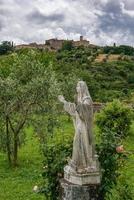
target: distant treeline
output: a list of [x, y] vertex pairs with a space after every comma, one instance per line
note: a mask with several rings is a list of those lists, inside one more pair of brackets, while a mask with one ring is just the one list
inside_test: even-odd
[[4, 55], [9, 53], [13, 51], [14, 49], [14, 47], [13, 42], [7, 41], [3, 41], [0, 45], [0, 55]]
[[[121, 54], [130, 56], [134, 56], [134, 47], [126, 45], [115, 46], [117, 45], [115, 43], [114, 46], [103, 46], [105, 47], [96, 46], [95, 45], [94, 50], [100, 50], [101, 48], [101, 52], [105, 54]], [[4, 55], [14, 51], [14, 47], [13, 42], [7, 41], [2, 41], [0, 44], [0, 55]], [[62, 49], [60, 50], [64, 51], [65, 50], [70, 51], [75, 48], [73, 47], [71, 42], [70, 41], [66, 41], [63, 45]], [[88, 49], [93, 49], [93, 48], [89, 46]], [[85, 48], [87, 49], [86, 46]]]
[[118, 46], [114, 45], [116, 46], [107, 46], [103, 47], [103, 52], [106, 54], [110, 54], [108, 53], [115, 54], [124, 54], [125, 55], [134, 56], [134, 48], [132, 46], [122, 45]]

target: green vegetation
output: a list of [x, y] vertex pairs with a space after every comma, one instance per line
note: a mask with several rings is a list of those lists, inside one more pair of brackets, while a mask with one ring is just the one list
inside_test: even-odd
[[73, 46], [72, 41], [64, 41], [62, 46], [62, 50], [67, 50], [68, 51], [72, 50]]
[[[44, 193], [47, 199], [54, 200], [58, 198], [58, 186], [59, 180], [63, 175], [63, 167], [71, 153], [72, 142], [73, 138], [73, 127], [69, 117], [65, 117], [57, 98], [58, 94], [63, 94], [67, 100], [75, 101], [75, 90], [76, 82], [81, 79], [87, 82], [89, 90], [94, 101], [103, 102], [110, 102], [114, 99], [118, 99], [122, 101], [133, 102], [134, 84], [133, 78], [134, 76], [134, 64], [132, 59], [109, 62], [109, 59], [105, 62], [95, 62], [96, 56], [105, 49], [95, 48], [86, 48], [82, 47], [76, 48], [71, 48], [67, 43], [63, 49], [57, 52], [50, 52], [43, 50], [20, 49], [15, 51], [11, 54], [0, 56], [0, 164], [0, 199], [11, 200], [16, 200], [27, 199], [25, 200], [44, 199]], [[129, 128], [132, 117], [129, 114], [129, 109], [124, 107], [124, 103], [114, 101], [101, 113], [97, 123], [100, 129], [98, 130], [96, 135], [100, 159], [103, 169], [110, 170], [103, 174], [103, 196], [108, 189], [112, 194], [107, 194], [107, 199], [120, 200], [120, 196], [123, 196], [124, 200], [133, 198], [134, 189], [130, 187], [134, 181], [133, 162], [134, 159], [132, 154], [120, 155], [116, 152], [116, 146], [123, 143], [127, 152], [134, 149], [132, 141], [134, 136], [134, 128], [132, 127], [130, 135]], [[43, 195], [33, 193], [32, 188], [36, 185], [40, 185], [44, 184], [40, 189]], [[17, 168], [9, 167], [6, 153], [8, 153], [8, 160], [10, 156], [15, 167], [18, 164]], [[17, 144], [17, 150], [19, 159], [14, 162], [16, 146]], [[121, 53], [131, 55], [121, 50]], [[44, 166], [42, 169], [42, 162]]]
[[[0, 109], [1, 129], [1, 133], [3, 137], [2, 143], [5, 143], [8, 159], [10, 165], [17, 166], [18, 158], [18, 149], [21, 144], [21, 134], [23, 133], [23, 129], [27, 122], [38, 112], [38, 115], [43, 110], [45, 114], [48, 114], [48, 109], [52, 111], [54, 106], [55, 106], [53, 102], [57, 99], [58, 89], [58, 84], [57, 84], [54, 72], [51, 69], [51, 67], [47, 68], [45, 64], [44, 65], [39, 61], [36, 60], [36, 55], [31, 51], [26, 55], [20, 56], [14, 55], [14, 61], [10, 67], [11, 71], [5, 78], [2, 73], [0, 76]], [[51, 108], [50, 105], [50, 100], [51, 102]], [[50, 77], [50, 79], [47, 78]]]
[[0, 44], [0, 55], [4, 55], [8, 53], [10, 53], [14, 50], [13, 43], [12, 42], [4, 41]]
[[118, 98], [122, 100], [126, 100], [129, 99], [134, 90], [133, 80], [132, 79], [134, 75], [134, 62], [131, 60], [125, 61], [119, 60], [111, 62], [103, 62], [97, 63], [99, 62], [94, 62], [96, 55], [98, 51], [97, 49], [84, 48], [80, 48], [74, 49], [70, 51], [63, 51], [56, 53], [56, 56], [57, 60], [55, 65], [55, 69], [58, 74], [63, 74], [67, 77], [70, 73], [74, 73], [78, 78], [83, 80], [86, 81], [92, 97], [93, 97], [94, 101], [108, 102], [114, 99], [114, 98]]
[[120, 176], [118, 177], [116, 186], [111, 190], [111, 194], [108, 195], [108, 199], [111, 200], [134, 200], [134, 167], [133, 169], [134, 161], [134, 142], [133, 144], [134, 138], [134, 122], [131, 127], [130, 133], [129, 135], [124, 142], [125, 153], [126, 155], [125, 163], [121, 166], [119, 170], [120, 174]]
[[118, 54], [124, 54], [125, 55], [134, 56], [134, 48], [130, 46], [124, 45], [117, 46], [113, 45], [115, 46], [106, 46], [103, 48], [103, 52], [107, 54], [109, 53]]
[[[102, 170], [102, 184], [100, 190], [100, 195], [102, 200], [104, 199], [107, 194], [111, 192], [110, 189], [111, 188], [117, 183], [117, 177], [118, 177], [120, 173], [119, 172], [120, 167], [124, 164], [124, 155], [121, 153], [117, 153], [119, 152], [115, 149], [119, 146], [122, 145], [123, 140], [130, 134], [130, 127], [132, 118], [132, 114], [130, 108], [127, 107], [118, 101], [116, 100], [108, 104], [101, 112], [96, 115], [96, 124], [98, 129], [97, 140], [98, 140], [97, 147], [100, 162]], [[127, 196], [127, 191], [126, 193], [126, 198]]]
[[121, 137], [119, 138], [122, 139], [129, 135], [129, 131], [131, 123], [132, 118], [132, 114], [129, 107], [125, 106], [124, 104], [117, 100], [112, 101], [114, 102], [108, 104], [97, 116], [96, 123], [99, 128], [100, 132], [101, 130], [101, 135], [106, 131], [111, 132], [109, 131], [116, 133], [117, 137]]
[[0, 191], [0, 199], [3, 200], [37, 200], [44, 200], [44, 196], [33, 192], [33, 187], [36, 185], [40, 184], [42, 181], [42, 175], [41, 177], [42, 169], [42, 162], [43, 158], [42, 154], [40, 150], [40, 144], [38, 138], [34, 133], [32, 128], [29, 128], [25, 130], [25, 132], [27, 136], [25, 140], [25, 145], [20, 149], [19, 154], [20, 160], [19, 165], [18, 167], [14, 169], [8, 167], [8, 164], [4, 154], [0, 152], [0, 186], [1, 184]]
[[[97, 149], [102, 170], [102, 184], [100, 190], [100, 196], [102, 200], [104, 200], [105, 196], [110, 192], [113, 185], [117, 183], [117, 178], [120, 174], [118, 170], [120, 169], [121, 165], [125, 162], [124, 155], [117, 152], [115, 148], [122, 144], [123, 141], [129, 134], [131, 122], [132, 117], [130, 109], [118, 101], [114, 101], [108, 104], [100, 113], [96, 115], [96, 120], [97, 128], [95, 131], [97, 130], [96, 138], [97, 142]], [[44, 169], [43, 176], [45, 179], [44, 189], [41, 190], [47, 195], [47, 199], [54, 200], [58, 200], [59, 188], [59, 181], [63, 176], [63, 168], [67, 162], [68, 159], [71, 155], [73, 130], [70, 126], [70, 122], [69, 122], [63, 118], [60, 120], [62, 125], [63, 123], [65, 132], [61, 133], [61, 129], [55, 131], [55, 133], [53, 137], [48, 136], [43, 148], [44, 152], [45, 159], [44, 160], [44, 164], [45, 168]]]
[[[48, 136], [46, 141], [44, 145], [43, 144], [44, 160], [44, 168], [43, 172], [44, 184], [42, 191], [44, 193], [48, 200], [57, 200], [59, 196], [59, 192], [60, 182], [59, 182], [62, 177], [63, 179], [63, 169], [66, 164], [71, 156], [73, 140], [74, 131], [72, 125], [69, 120], [65, 117], [62, 117], [60, 121], [61, 121], [62, 126], [58, 129], [55, 130], [55, 133], [53, 137]], [[63, 129], [64, 127], [64, 131]]]

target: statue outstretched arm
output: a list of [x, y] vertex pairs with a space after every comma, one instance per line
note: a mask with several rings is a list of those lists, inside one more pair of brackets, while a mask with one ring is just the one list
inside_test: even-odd
[[64, 97], [61, 95], [59, 96], [58, 97], [59, 101], [64, 104], [64, 110], [70, 114], [71, 116], [75, 116], [76, 114], [76, 107], [75, 103], [71, 103], [66, 101]]

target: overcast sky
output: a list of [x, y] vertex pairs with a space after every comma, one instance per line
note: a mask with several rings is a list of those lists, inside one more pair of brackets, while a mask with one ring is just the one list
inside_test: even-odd
[[96, 44], [100, 44], [104, 45], [108, 44], [112, 44], [115, 42], [119, 44], [127, 44], [134, 45], [134, 0], [0, 0], [0, 41], [7, 40], [11, 40], [18, 44], [19, 43], [26, 43], [33, 42], [44, 43], [45, 39], [56, 38], [72, 39], [77, 40], [81, 34], [82, 35], [93, 43]]

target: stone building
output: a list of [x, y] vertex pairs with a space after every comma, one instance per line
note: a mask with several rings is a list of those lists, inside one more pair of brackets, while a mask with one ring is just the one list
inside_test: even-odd
[[65, 40], [51, 39], [47, 40], [46, 41], [46, 46], [50, 46], [50, 48], [54, 50], [58, 50], [62, 48], [63, 43]]
[[71, 44], [75, 47], [83, 46], [86, 47], [91, 46], [89, 47], [93, 47], [96, 45], [89, 44], [91, 43], [87, 40], [82, 37], [84, 36], [80, 36], [80, 40], [79, 41], [69, 40], [65, 40], [61, 39], [63, 40], [56, 39], [58, 38], [46, 40], [44, 44], [39, 44], [35, 43], [25, 44], [18, 45], [17, 44], [16, 49], [27, 48], [31, 48], [46, 49], [50, 51], [56, 51], [62, 48], [62, 46], [65, 41], [69, 41], [73, 43]]
[[38, 49], [36, 48], [41, 49], [46, 49], [46, 45], [44, 44], [31, 43], [29, 44], [24, 44], [16, 45], [16, 47], [14, 48], [18, 49], [27, 48], [31, 48], [36, 49], [34, 48]]
[[80, 35], [80, 40], [78, 41], [73, 41], [73, 46], [76, 47], [82, 46], [87, 47], [91, 44], [90, 43], [88, 40], [84, 40], [82, 35], [81, 37]]
[[[50, 48], [54, 50], [58, 50], [61, 49], [63, 44], [66, 40], [51, 39], [50, 40], [46, 40], [46, 45], [49, 46], [50, 46]], [[83, 46], [87, 47], [91, 44], [90, 43], [88, 40], [84, 40], [82, 35], [81, 37], [80, 35], [80, 40], [79, 41], [67, 40], [71, 42], [72, 42], [73, 46], [76, 47]]]

